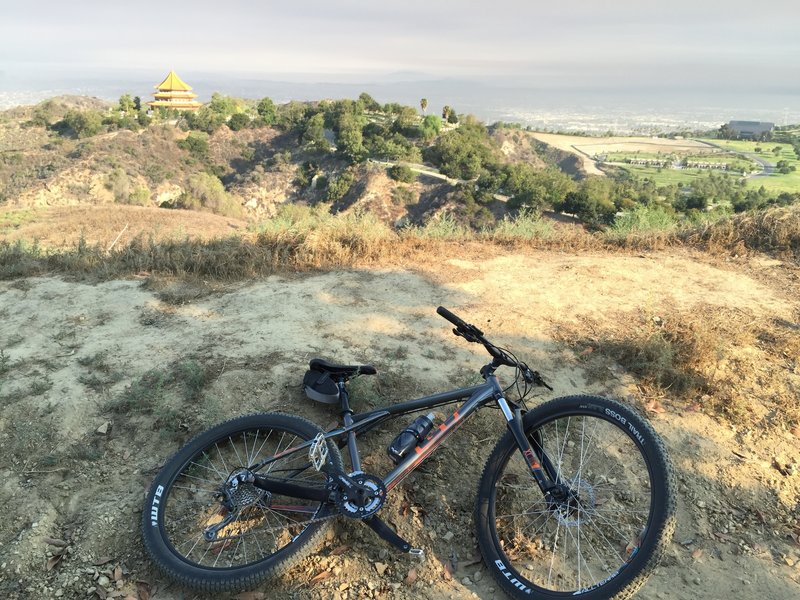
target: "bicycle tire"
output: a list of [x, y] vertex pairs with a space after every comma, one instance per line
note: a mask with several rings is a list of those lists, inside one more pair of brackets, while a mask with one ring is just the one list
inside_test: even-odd
[[495, 580], [511, 597], [546, 600], [578, 596], [587, 600], [628, 599], [640, 589], [661, 559], [675, 528], [675, 477], [663, 443], [650, 424], [631, 409], [615, 401], [593, 396], [571, 396], [551, 400], [524, 415], [523, 428], [545, 470], [573, 493], [548, 503], [528, 468], [509, 431], [498, 441], [483, 470], [475, 511], [477, 535], [482, 555]]
[[[158, 568], [177, 583], [208, 592], [223, 592], [251, 589], [266, 579], [285, 572], [316, 549], [332, 521], [308, 522], [331, 514], [335, 510], [330, 504], [291, 498], [291, 504], [281, 504], [282, 497], [258, 491], [251, 483], [248, 493], [262, 496], [245, 507], [239, 517], [220, 531], [216, 541], [206, 542], [202, 535], [204, 527], [222, 520], [226, 512], [214, 493], [230, 474], [238, 468], [250, 465], [316, 436], [321, 430], [317, 425], [300, 417], [275, 413], [262, 413], [232, 419], [196, 436], [166, 462], [147, 492], [142, 519], [142, 530], [145, 548]], [[269, 465], [262, 472], [273, 477], [282, 472], [288, 481], [324, 486], [325, 475], [311, 468], [307, 452], [296, 452]], [[336, 446], [328, 442], [328, 460], [341, 467], [341, 457]]]

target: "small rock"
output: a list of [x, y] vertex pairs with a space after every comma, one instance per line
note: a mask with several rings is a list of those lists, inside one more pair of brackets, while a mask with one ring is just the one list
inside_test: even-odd
[[376, 570], [379, 576], [383, 576], [388, 566], [387, 564], [380, 562], [376, 562], [375, 565]]
[[478, 582], [482, 579], [482, 573], [480, 570], [476, 570], [472, 577], [473, 581]]
[[388, 549], [384, 548], [379, 551], [379, 557], [381, 560], [385, 559], [388, 555]]
[[450, 531], [448, 531], [442, 536], [443, 540], [450, 542], [454, 537], [454, 533]]
[[472, 581], [469, 576], [462, 578], [461, 583], [464, 585], [472, 585]]
[[97, 584], [102, 587], [106, 587], [110, 584], [110, 580], [107, 576], [103, 575], [102, 575], [97, 579]]
[[96, 433], [103, 435], [107, 434], [111, 427], [111, 421], [107, 421], [102, 424], [96, 429]]
[[59, 588], [54, 594], [55, 597], [59, 597], [63, 596], [63, 589]]

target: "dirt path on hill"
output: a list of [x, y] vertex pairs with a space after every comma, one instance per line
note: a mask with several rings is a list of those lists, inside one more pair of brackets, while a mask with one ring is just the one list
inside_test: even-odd
[[[674, 309], [742, 309], [753, 317], [796, 323], [800, 314], [797, 268], [774, 261], [715, 265], [685, 254], [620, 255], [512, 254], [483, 257], [465, 253], [409, 270], [396, 268], [278, 276], [224, 287], [132, 280], [89, 285], [44, 277], [0, 283], [0, 505], [6, 506], [0, 526], [0, 596], [7, 598], [197, 598], [163, 578], [145, 558], [138, 530], [144, 490], [162, 463], [196, 432], [227, 417], [265, 409], [299, 413], [325, 426], [333, 413], [305, 399], [298, 386], [310, 357], [376, 364], [380, 375], [355, 387], [355, 405], [358, 410], [471, 382], [485, 356], [456, 337], [434, 310], [446, 305], [513, 349], [544, 374], [556, 392], [538, 394], [538, 400], [580, 392], [611, 395], [639, 403], [639, 391], [630, 374], [612, 367], [605, 378], [590, 377], [591, 364], [556, 340], [560, 327], [578, 328], [587, 319], [615, 319], [643, 311], [656, 317]], [[800, 596], [800, 546], [792, 539], [798, 524], [800, 474], [779, 472], [774, 465], [800, 464], [797, 438], [781, 428], [763, 429], [744, 446], [737, 430], [698, 411], [673, 410], [648, 414], [669, 447], [679, 476], [679, 523], [665, 562], [637, 598], [682, 600], [737, 598], [787, 599]], [[359, 524], [340, 523], [325, 547], [282, 579], [243, 598], [310, 598], [487, 599], [504, 597], [477, 556], [471, 518], [476, 486], [493, 441], [505, 428], [494, 411], [483, 411], [442, 447], [426, 465], [426, 476], [412, 475], [394, 491], [381, 516], [428, 556], [422, 565], [394, 552]], [[200, 365], [205, 375], [192, 403], [169, 409], [185, 388], [145, 374], [169, 374], [186, 364]], [[389, 464], [383, 450], [396, 431], [377, 432], [364, 470], [384, 472]], [[153, 384], [137, 398], [151, 409], [113, 410], [114, 401], [144, 382]], [[456, 554], [459, 569], [449, 578], [444, 565]], [[68, 550], [63, 551], [44, 538], [63, 539]]]

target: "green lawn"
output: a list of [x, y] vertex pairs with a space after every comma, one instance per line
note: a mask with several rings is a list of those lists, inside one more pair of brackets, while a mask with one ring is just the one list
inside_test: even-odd
[[646, 178], [652, 180], [659, 187], [681, 183], [688, 184], [698, 177], [707, 177], [709, 171], [696, 169], [672, 169], [633, 165], [618, 166], [621, 169], [640, 179]]

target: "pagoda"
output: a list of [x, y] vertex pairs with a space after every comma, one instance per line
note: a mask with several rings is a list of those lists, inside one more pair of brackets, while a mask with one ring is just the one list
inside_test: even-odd
[[160, 84], [155, 86], [158, 90], [154, 95], [155, 100], [147, 103], [152, 109], [161, 108], [183, 110], [196, 110], [201, 108], [202, 104], [194, 99], [198, 96], [192, 92], [192, 88], [187, 84], [172, 70]]

